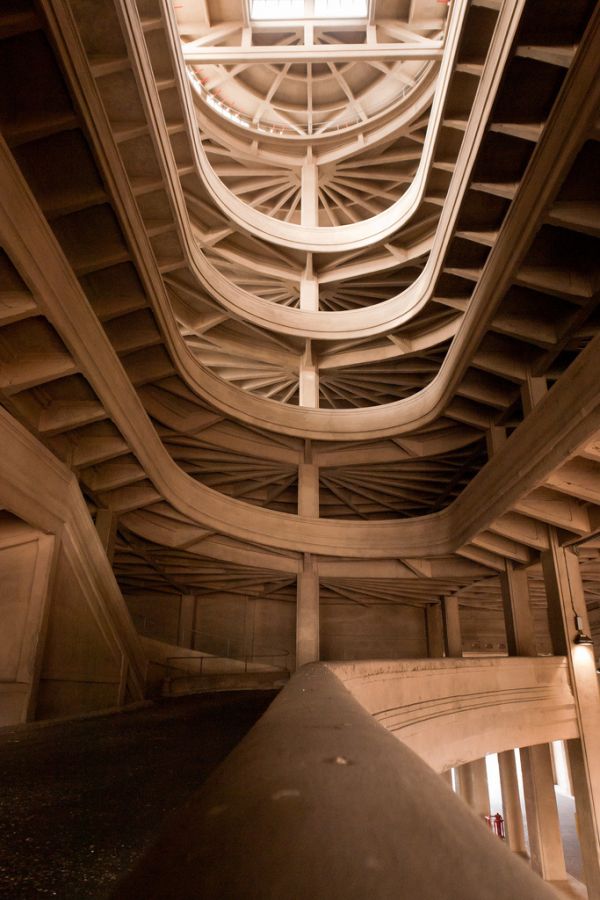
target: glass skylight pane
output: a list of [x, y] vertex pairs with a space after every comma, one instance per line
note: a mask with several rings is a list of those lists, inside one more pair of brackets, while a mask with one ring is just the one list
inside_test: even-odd
[[362, 18], [367, 16], [367, 9], [368, 5], [367, 0], [315, 0], [314, 7], [316, 17], [323, 18]]
[[267, 21], [305, 18], [311, 14], [315, 17], [332, 19], [339, 18], [363, 18], [367, 16], [368, 10], [368, 0], [314, 0], [314, 12], [310, 13], [304, 0], [252, 0], [251, 9], [251, 19]]
[[274, 20], [279, 20], [303, 18], [305, 14], [304, 5], [304, 0], [253, 0], [251, 10], [251, 19]]

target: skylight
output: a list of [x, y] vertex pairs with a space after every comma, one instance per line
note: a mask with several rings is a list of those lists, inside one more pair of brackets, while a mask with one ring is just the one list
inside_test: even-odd
[[360, 18], [366, 18], [368, 10], [368, 0], [251, 0], [251, 19], [261, 21], [274, 21], [313, 18], [337, 19]]

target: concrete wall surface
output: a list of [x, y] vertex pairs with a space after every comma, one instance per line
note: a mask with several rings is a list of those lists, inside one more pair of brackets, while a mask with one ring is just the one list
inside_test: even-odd
[[556, 740], [578, 737], [576, 710], [569, 682], [567, 662], [564, 657], [511, 658], [401, 660], [327, 664], [330, 668], [371, 715], [439, 772], [483, 757], [489, 753]]
[[120, 900], [187, 898], [266, 900], [307, 897], [313, 900], [440, 900], [516, 900], [549, 900], [556, 895], [476, 819], [474, 815], [426, 763], [373, 719], [326, 665], [316, 664], [303, 667], [283, 690], [260, 721], [187, 805], [167, 821], [161, 838], [112, 895]]
[[137, 635], [104, 548], [74, 475], [7, 412], [0, 408], [0, 445], [3, 451], [3, 476], [0, 480], [0, 678], [0, 727], [33, 720], [77, 715], [139, 701], [144, 697], [146, 661]]

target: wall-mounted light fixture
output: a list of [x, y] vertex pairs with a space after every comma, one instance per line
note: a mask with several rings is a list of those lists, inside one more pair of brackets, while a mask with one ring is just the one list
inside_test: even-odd
[[574, 643], [578, 645], [592, 645], [593, 643], [592, 638], [583, 631], [583, 624], [582, 619], [579, 615], [575, 615], [575, 620], [576, 634], [574, 638]]

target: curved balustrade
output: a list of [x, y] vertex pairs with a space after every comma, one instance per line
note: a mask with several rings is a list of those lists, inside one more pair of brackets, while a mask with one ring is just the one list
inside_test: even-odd
[[[361, 135], [380, 118], [392, 118], [391, 113], [397, 118], [399, 114], [398, 107], [410, 99], [411, 107], [411, 117], [415, 116], [414, 95], [421, 87], [428, 74], [432, 74], [433, 64], [429, 62], [425, 64], [417, 75], [414, 83], [398, 89], [395, 99], [392, 103], [386, 103], [384, 109], [370, 115], [366, 121], [355, 111], [352, 120], [345, 124], [323, 121], [317, 129], [310, 132], [300, 126], [294, 128], [282, 122], [266, 121], [262, 118], [256, 122], [247, 114], [226, 104], [212, 91], [207, 89], [192, 67], [189, 67], [189, 75], [196, 93], [204, 104], [225, 120], [255, 136], [286, 141], [292, 140], [301, 144], [320, 142], [331, 138], [342, 139], [359, 131]], [[202, 121], [206, 122], [208, 117], [202, 115]], [[348, 117], [353, 114], [348, 108]]]
[[[183, 343], [172, 314], [166, 306], [156, 280], [157, 312], [182, 376], [196, 393], [226, 412], [230, 412], [246, 422], [306, 438], [360, 440], [397, 434], [422, 427], [438, 415], [452, 395], [469, 360], [485, 333], [497, 301], [507, 290], [513, 270], [536, 227], [537, 218], [547, 206], [561, 179], [560, 160], [568, 159], [581, 136], [587, 129], [587, 116], [594, 107], [595, 101], [587, 80], [591, 60], [590, 41], [585, 41], [567, 75], [572, 90], [563, 93], [561, 102], [551, 115], [539, 143], [518, 195], [512, 205], [470, 302], [468, 310], [438, 375], [429, 385], [409, 398], [379, 407], [336, 411], [296, 408], [247, 394], [225, 382], [200, 365]], [[287, 333], [284, 320], [294, 314], [314, 323], [315, 330], [301, 329], [312, 337], [323, 336], [318, 322], [341, 322], [335, 337], [348, 338], [343, 325], [348, 319], [365, 321], [394, 305], [393, 299], [366, 310], [358, 310], [345, 313], [312, 313], [280, 307], [254, 298], [257, 308], [262, 308], [260, 324]], [[579, 134], [572, 128], [565, 142], [563, 117], [573, 115], [576, 108]], [[418, 303], [417, 292], [428, 268], [406, 293]], [[516, 27], [517, 13], [512, 8], [506, 16]], [[372, 332], [371, 328], [363, 327], [351, 332], [354, 336]], [[214, 287], [219, 290], [225, 279], [217, 273]], [[586, 85], [584, 96], [579, 93], [579, 83]], [[552, 177], [548, 177], [548, 165], [553, 166]], [[157, 120], [158, 133], [165, 124]], [[230, 306], [223, 295], [223, 306]], [[505, 20], [501, 33], [509, 26]], [[139, 65], [149, 67], [147, 60]], [[503, 48], [508, 52], [510, 41]]]
[[257, 237], [279, 245], [308, 252], [347, 252], [363, 248], [384, 240], [407, 224], [421, 205], [431, 167], [452, 73], [455, 63], [469, 0], [458, 0], [452, 7], [443, 57], [418, 170], [408, 190], [394, 203], [382, 212], [365, 221], [339, 226], [305, 226], [276, 219], [251, 207], [226, 186], [214, 171], [209, 161], [196, 124], [190, 90], [190, 82], [183, 56], [173, 8], [163, 0], [163, 13], [168, 30], [169, 43], [173, 50], [173, 60], [179, 79], [187, 128], [202, 181], [216, 205], [233, 221]]
[[438, 772], [481, 758], [487, 754], [524, 746], [577, 737], [578, 731], [575, 705], [569, 682], [567, 660], [562, 657], [453, 659], [340, 663], [328, 664], [332, 671], [370, 714]]
[[168, 823], [157, 843], [117, 889], [114, 898], [222, 898], [243, 897], [247, 900], [280, 900], [285, 897], [342, 900], [439, 900], [441, 895], [447, 900], [549, 900], [557, 895], [477, 820], [465, 805], [422, 760], [403, 743], [394, 739], [367, 713], [327, 666], [317, 664], [301, 669], [221, 767]]
[[[201, 248], [203, 237], [196, 226], [191, 223], [174, 161], [170, 138], [163, 116], [141, 24], [134, 11], [124, 4], [123, 16], [131, 49], [143, 78], [141, 85], [148, 116], [152, 122], [162, 160], [165, 183], [171, 196], [178, 226], [180, 240], [191, 272], [207, 292], [237, 316], [259, 326], [289, 334], [317, 339], [347, 339], [373, 335], [396, 328], [412, 319], [432, 297], [473, 166], [524, 5], [523, 0], [506, 0], [499, 16], [499, 24], [492, 39], [472, 115], [469, 120], [448, 193], [425, 268], [417, 280], [407, 289], [381, 303], [362, 309], [334, 312], [313, 312], [274, 304], [236, 286], [207, 259]], [[179, 39], [172, 12], [165, 7], [165, 20], [169, 27], [169, 39], [174, 65], [179, 74], [184, 102], [183, 114], [190, 139], [201, 145], [193, 115], [183, 60], [178, 44]], [[320, 234], [323, 229], [315, 229], [315, 249], [326, 250]], [[398, 202], [405, 202], [410, 192], [421, 191], [416, 181]], [[348, 248], [336, 238], [332, 250], [341, 251]], [[269, 220], [279, 233], [279, 226], [303, 228]], [[212, 178], [222, 184], [211, 168]], [[391, 207], [380, 215], [390, 214]]]
[[[348, 522], [302, 517], [256, 507], [224, 495], [194, 480], [173, 461], [148, 417], [105, 332], [88, 303], [77, 278], [65, 258], [6, 147], [0, 144], [0, 183], [7, 188], [0, 193], [0, 206], [5, 212], [5, 248], [19, 270], [26, 271], [29, 286], [76, 359], [86, 359], [86, 376], [106, 411], [124, 437], [154, 486], [177, 510], [195, 522], [254, 544], [328, 555], [370, 558], [397, 558], [400, 547], [404, 558], [451, 554], [545, 479], [546, 475], [596, 431], [600, 414], [596, 359], [600, 336], [596, 337], [571, 365], [569, 383], [560, 380], [530, 414], [524, 431], [517, 428], [507, 443], [506, 452], [497, 454], [446, 510], [418, 518], [395, 521]], [[319, 411], [328, 426], [326, 437], [334, 437], [333, 422], [347, 416], [354, 440], [366, 436], [351, 429], [356, 415], [353, 411], [339, 411], [334, 415]], [[280, 412], [291, 412], [272, 403]], [[94, 355], [86, 351], [94, 346]], [[377, 409], [360, 412], [383, 412]]]

